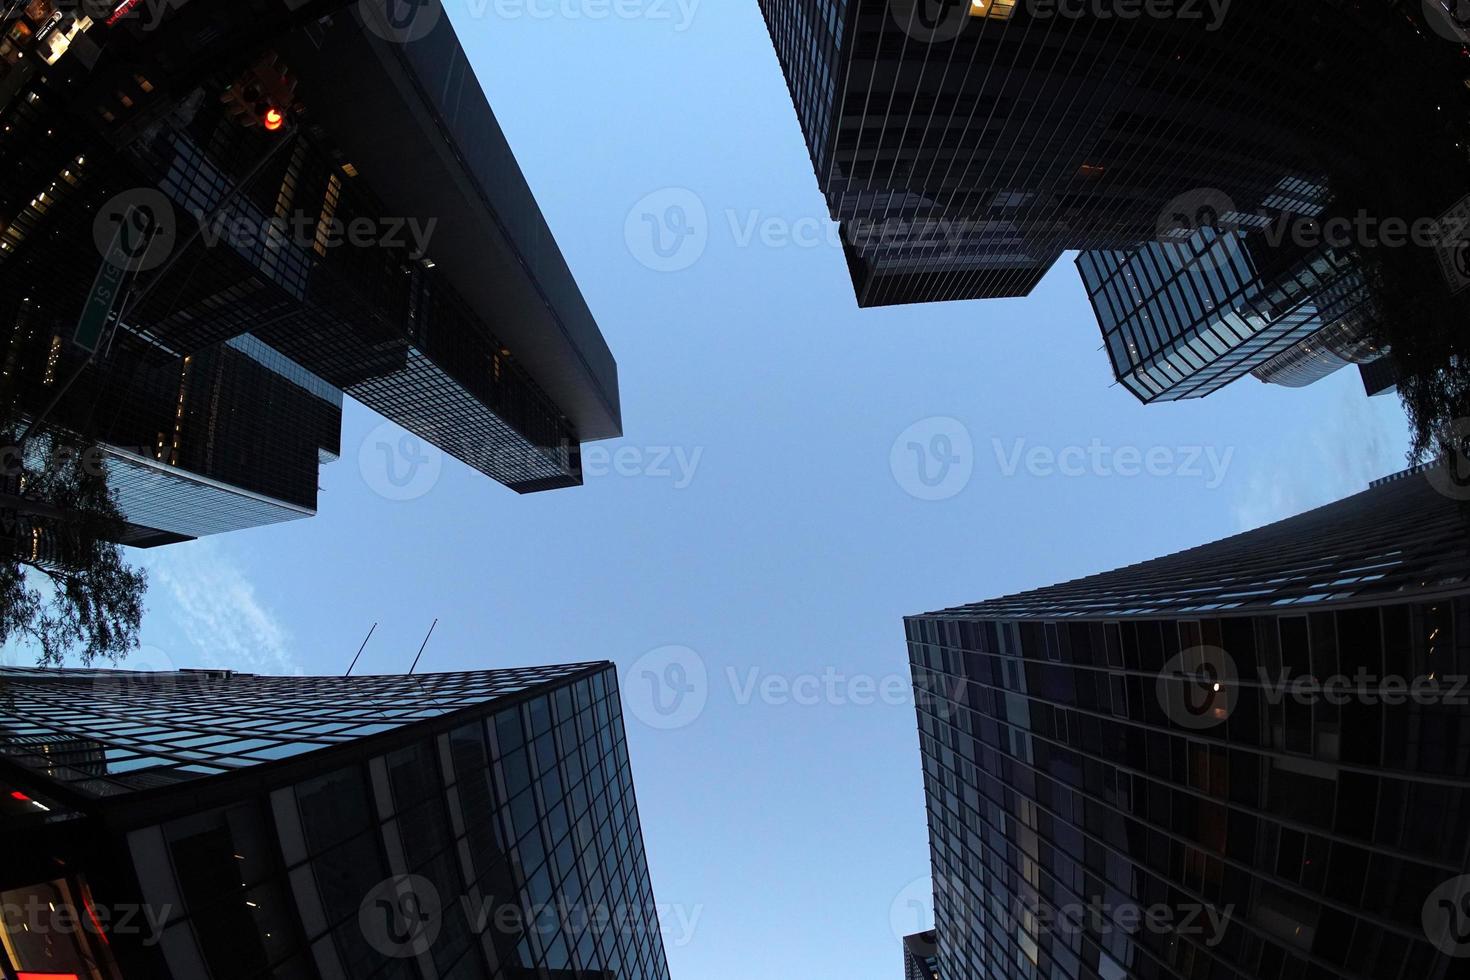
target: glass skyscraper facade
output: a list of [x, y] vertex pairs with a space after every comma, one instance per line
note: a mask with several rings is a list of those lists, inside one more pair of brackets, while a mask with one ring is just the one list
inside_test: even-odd
[[1377, 313], [1371, 292], [1351, 251], [1323, 246], [1309, 250], [1268, 246], [1259, 232], [1204, 227], [1182, 241], [1151, 242], [1134, 249], [1082, 252], [1076, 262], [1103, 333], [1105, 346], [1118, 381], [1144, 402], [1203, 397], [1248, 374], [1269, 368], [1271, 377], [1305, 384], [1325, 374], [1329, 363], [1302, 352], [1328, 346], [1330, 336], [1368, 334]]
[[942, 977], [1121, 978], [1370, 978], [1430, 980], [1463, 976], [1470, 929], [1463, 898], [1470, 893], [1470, 690], [1470, 525], [1437, 467], [1391, 479], [1344, 501], [1215, 544], [1063, 585], [907, 619], [906, 628], [916, 689], [931, 842], [939, 970]]
[[1259, 207], [1283, 179], [1317, 174], [1325, 157], [1353, 144], [1361, 114], [1372, 111], [1371, 55], [1377, 50], [1373, 13], [1327, 0], [1288, 4], [1236, 3], [1218, 19], [1197, 7], [1192, 15], [1095, 17], [1056, 6], [962, 0], [760, 0], [831, 217], [840, 223], [859, 306], [1026, 295], [1066, 249], [1126, 249], [1157, 237], [1160, 217], [1179, 196], [1203, 188], [1217, 189], [1247, 212]]
[[[46, 421], [70, 432], [87, 432], [103, 451], [109, 486], [126, 523], [120, 542], [137, 546], [156, 545], [312, 516], [316, 512], [319, 466], [340, 456], [342, 393], [247, 333], [194, 354], [157, 362], [142, 339], [125, 330], [114, 339], [105, 365], [87, 367]], [[11, 310], [11, 331], [1, 347], [0, 399], [6, 419], [23, 419], [38, 411], [81, 365], [86, 355], [40, 315], [36, 302], [26, 301]]]
[[1253, 376], [1264, 382], [1291, 387], [1304, 387], [1324, 378], [1351, 364], [1366, 364], [1389, 355], [1382, 341], [1374, 337], [1370, 327], [1377, 307], [1365, 307], [1366, 316], [1353, 317], [1325, 326], [1316, 333], [1252, 371]]
[[[126, 544], [158, 544], [310, 515], [316, 504], [317, 465], [337, 457], [343, 392], [518, 493], [579, 485], [580, 445], [622, 433], [616, 366], [445, 16], [400, 45], [375, 34], [374, 4], [193, 0], [165, 5], [144, 21], [128, 4], [105, 22], [51, 0], [6, 5], [0, 43], [0, 166], [0, 346], [25, 375], [6, 375], [6, 409], [21, 419], [39, 410], [86, 356], [72, 341], [105, 252], [104, 222], [130, 202], [150, 214], [164, 234], [126, 270], [117, 337], [47, 419], [108, 447], [111, 478], [129, 523]], [[285, 124], [273, 132], [253, 118], [265, 103], [278, 103]]]
[[935, 932], [931, 931], [911, 935], [904, 938], [905, 980], [939, 980]]
[[[0, 865], [0, 949], [8, 970], [122, 980], [134, 978], [534, 978], [666, 980], [668, 972], [644, 853], [614, 671], [605, 663], [439, 675], [341, 678], [261, 677], [220, 671], [161, 673], [0, 668], [0, 832], [28, 844]], [[81, 920], [81, 928], [57, 928], [58, 909]], [[118, 922], [120, 908], [144, 909], [134, 921]]]

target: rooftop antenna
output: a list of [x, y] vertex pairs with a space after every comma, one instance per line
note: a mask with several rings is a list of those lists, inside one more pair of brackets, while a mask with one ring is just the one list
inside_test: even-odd
[[437, 624], [437, 617], [431, 625], [430, 629], [423, 642], [410, 668], [409, 675], [412, 675]]
[[344, 677], [349, 676], [354, 668], [378, 624], [375, 622], [370, 629], [362, 644], [353, 659]]

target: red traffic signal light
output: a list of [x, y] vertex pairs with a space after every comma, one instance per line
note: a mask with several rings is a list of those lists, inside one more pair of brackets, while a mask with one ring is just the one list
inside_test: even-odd
[[285, 128], [289, 111], [295, 100], [296, 78], [275, 54], [268, 54], [235, 81], [220, 97], [227, 112], [236, 122], [247, 128], [262, 127], [268, 132], [278, 132]]

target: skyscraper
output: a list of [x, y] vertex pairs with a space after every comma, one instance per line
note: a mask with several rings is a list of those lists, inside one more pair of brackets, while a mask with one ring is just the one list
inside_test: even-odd
[[859, 306], [1027, 295], [1065, 249], [1125, 249], [1154, 238], [1178, 197], [1206, 187], [1220, 192], [1250, 214], [1287, 178], [1309, 179], [1355, 138], [1352, 108], [1368, 111], [1358, 93], [1371, 85], [1362, 69], [1375, 40], [1356, 9], [1330, 2], [1267, 5], [1250, 1], [1212, 12], [1203, 5], [1172, 5], [1165, 13], [1113, 12], [1110, 6], [954, 0], [760, 0], [830, 214], [840, 224]]
[[1251, 372], [1262, 382], [1292, 387], [1304, 387], [1324, 378], [1351, 364], [1365, 365], [1389, 355], [1364, 327], [1369, 318], [1359, 316], [1327, 325], [1316, 333]]
[[1368, 286], [1350, 250], [1325, 246], [1309, 248], [1269, 244], [1262, 232], [1204, 227], [1179, 242], [1156, 241], [1129, 250], [1085, 251], [1076, 260], [1102, 332], [1116, 379], [1143, 402], [1203, 397], [1250, 373], [1284, 384], [1305, 385], [1350, 362], [1338, 354], [1357, 344], [1373, 350], [1368, 338], [1379, 314]]
[[0, 668], [0, 827], [9, 843], [0, 870], [0, 954], [9, 976], [54, 975], [111, 978], [533, 978], [666, 980], [668, 973], [644, 852], [613, 669], [604, 663], [438, 675], [334, 678], [262, 677], [221, 671], [156, 673]]
[[931, 930], [927, 932], [911, 935], [904, 938], [905, 980], [938, 980], [939, 976], [935, 944], [935, 933]]
[[1059, 586], [910, 618], [905, 622], [916, 688], [931, 840], [940, 973], [946, 977], [1444, 978], [1463, 975], [1457, 958], [1470, 954], [1470, 853], [1462, 829], [1470, 818], [1470, 530], [1459, 499], [1470, 496], [1447, 469], [1431, 468], [1389, 480], [1344, 501], [1210, 545]]
[[[312, 516], [316, 512], [319, 466], [339, 457], [343, 393], [248, 334], [165, 363], [154, 363], [138, 336], [124, 330], [115, 338], [106, 364], [85, 369], [73, 388], [77, 396], [62, 398], [47, 420], [67, 431], [90, 433], [98, 442], [109, 485], [127, 522], [119, 541], [133, 546], [152, 546]], [[4, 350], [5, 371], [0, 376], [1, 417], [24, 418], [50, 398], [83, 357], [68, 350], [69, 341], [40, 327], [29, 304], [22, 304]]]
[[[467, 464], [522, 493], [580, 484], [580, 445], [621, 434], [616, 364], [439, 5], [411, 6], [412, 24], [386, 18], [391, 3], [192, 0], [150, 8], [123, 2], [104, 20], [52, 0], [7, 5], [0, 51], [0, 163], [0, 337], [37, 377], [18, 413], [33, 416], [79, 369], [109, 313], [92, 288], [115, 269], [117, 337], [51, 418], [97, 422], [101, 390], [135, 388], [140, 375], [183, 378], [207, 360], [232, 362], [226, 373], [259, 375], [289, 402], [305, 394], [302, 432], [284, 433], [268, 406], [254, 419], [237, 399], [230, 431], [215, 428], [203, 470], [192, 463], [204, 449], [185, 430], [159, 450], [152, 431], [116, 467], [124, 487], [138, 465], [185, 492], [129, 520], [154, 532], [151, 543], [304, 515], [314, 502], [315, 460], [334, 457], [338, 435], [325, 432], [344, 392]], [[211, 395], [196, 380], [174, 394], [192, 407], [230, 386], [221, 372], [210, 369]], [[281, 452], [259, 466], [224, 465], [225, 460], [262, 459], [246, 442], [271, 432]], [[103, 433], [100, 441], [123, 448], [135, 441]], [[297, 451], [315, 439], [323, 453]]]

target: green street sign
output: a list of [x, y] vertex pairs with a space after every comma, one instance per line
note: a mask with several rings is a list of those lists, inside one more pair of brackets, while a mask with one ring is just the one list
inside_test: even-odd
[[83, 309], [72, 341], [89, 352], [96, 352], [107, 330], [115, 305], [136, 259], [124, 246], [124, 235], [135, 214], [142, 216], [145, 227], [141, 229], [145, 242], [150, 237], [154, 220], [150, 210], [130, 207], [124, 215], [108, 249]]
[[126, 275], [126, 270], [105, 259], [85, 304], [73, 338], [74, 343], [91, 352], [95, 352], [99, 345]]

